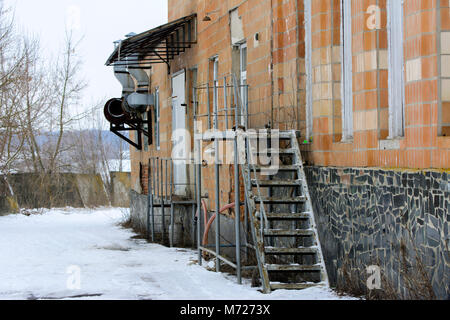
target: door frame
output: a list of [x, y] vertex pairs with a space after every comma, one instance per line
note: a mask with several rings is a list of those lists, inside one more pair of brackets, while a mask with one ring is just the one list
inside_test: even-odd
[[[172, 151], [173, 153], [174, 145], [173, 135], [176, 122], [176, 111], [174, 108], [174, 101], [180, 101], [180, 105], [185, 108], [184, 113], [184, 122], [183, 129], [187, 131], [187, 118], [186, 87], [186, 77], [187, 73], [185, 68], [178, 71], [178, 72], [171, 74], [171, 97], [172, 101], [171, 105], [172, 113], [172, 128], [171, 133]], [[184, 177], [183, 181], [186, 185], [183, 186], [174, 184], [174, 190], [175, 195], [183, 196], [187, 196], [188, 178], [187, 162], [184, 167]], [[184, 96], [175, 96], [173, 81], [174, 79], [184, 73], [184, 81], [183, 90]], [[186, 145], [184, 147], [187, 155], [190, 151], [188, 147], [188, 136], [185, 140]], [[174, 172], [175, 174], [175, 166], [179, 166], [181, 164], [175, 164], [173, 159]], [[174, 180], [175, 184], [178, 176], [174, 174]]]

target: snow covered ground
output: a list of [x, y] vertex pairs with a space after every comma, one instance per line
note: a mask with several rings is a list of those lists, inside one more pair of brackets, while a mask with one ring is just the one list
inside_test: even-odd
[[128, 215], [126, 209], [111, 209], [85, 210], [69, 209], [45, 210], [39, 215], [13, 215], [0, 217], [0, 299], [110, 299], [219, 300], [237, 299], [248, 300], [287, 299], [292, 300], [343, 299], [330, 290], [321, 288], [313, 288], [301, 291], [276, 291], [269, 295], [260, 294], [257, 288], [251, 288], [248, 280], [244, 286], [236, 284], [233, 276], [209, 271], [195, 263], [196, 252], [183, 249], [168, 248], [132, 238], [135, 234], [117, 225]]

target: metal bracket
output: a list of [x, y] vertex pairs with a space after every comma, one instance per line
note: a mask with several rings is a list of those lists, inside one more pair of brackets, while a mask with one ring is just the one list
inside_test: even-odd
[[[152, 144], [152, 134], [151, 130], [145, 130], [142, 125], [147, 124], [149, 129], [151, 126], [151, 112], [148, 112], [147, 120], [146, 121], [138, 119], [132, 120], [120, 125], [110, 124], [110, 131], [140, 151], [142, 151], [142, 133], [149, 139], [149, 144]], [[125, 136], [120, 132], [126, 132], [135, 131], [137, 132], [138, 142], [136, 143]], [[125, 127], [126, 124], [129, 127]]]

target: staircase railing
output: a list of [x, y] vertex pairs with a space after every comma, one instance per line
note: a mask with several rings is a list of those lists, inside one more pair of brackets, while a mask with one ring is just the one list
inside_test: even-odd
[[[172, 247], [174, 243], [174, 223], [175, 219], [174, 204], [183, 202], [174, 198], [175, 192], [175, 188], [181, 184], [175, 183], [174, 170], [174, 160], [178, 160], [168, 157], [150, 157], [148, 163], [148, 202], [149, 202], [147, 214], [147, 238], [152, 240], [154, 243], [156, 234], [155, 227], [155, 216], [154, 211], [155, 207], [161, 207], [161, 232], [162, 242], [164, 242], [166, 234], [166, 215], [165, 208], [170, 206], [170, 225], [172, 226], [169, 232], [169, 242]], [[195, 187], [193, 184], [182, 184], [186, 189], [190, 186]], [[193, 209], [193, 221], [195, 213]]]
[[174, 182], [173, 175], [173, 162], [171, 158], [155, 157], [150, 157], [148, 164], [148, 199], [149, 201], [147, 219], [147, 235], [154, 243], [156, 234], [155, 227], [155, 220], [154, 209], [156, 205], [161, 208], [161, 229], [162, 241], [164, 241], [165, 235], [165, 203], [171, 203], [173, 199]]
[[[252, 182], [251, 175], [253, 173], [255, 184], [256, 182], [257, 195], [259, 200], [260, 208], [259, 212], [261, 216], [261, 224], [260, 231], [262, 237], [266, 225], [268, 226], [269, 224], [265, 208], [265, 206], [259, 182], [257, 175], [257, 172], [255, 163], [257, 163], [255, 160], [251, 142], [249, 140], [249, 135], [246, 135], [247, 149], [248, 156], [247, 160], [249, 168], [250, 176], [250, 181], [249, 188], [253, 187], [252, 186]], [[256, 159], [257, 161], [257, 156]]]

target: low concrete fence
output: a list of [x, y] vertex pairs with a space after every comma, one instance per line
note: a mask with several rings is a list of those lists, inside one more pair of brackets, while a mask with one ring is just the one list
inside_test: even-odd
[[52, 176], [27, 173], [9, 175], [7, 179], [9, 186], [6, 182], [5, 177], [0, 176], [0, 215], [3, 215], [18, 212], [20, 208], [39, 208], [62, 207], [68, 206], [77, 208], [88, 207], [108, 206], [110, 205], [124, 207], [129, 207], [129, 197], [130, 173], [111, 172], [112, 184], [112, 189], [109, 195], [105, 187], [100, 175], [92, 174], [74, 174], [70, 173], [53, 175]]

